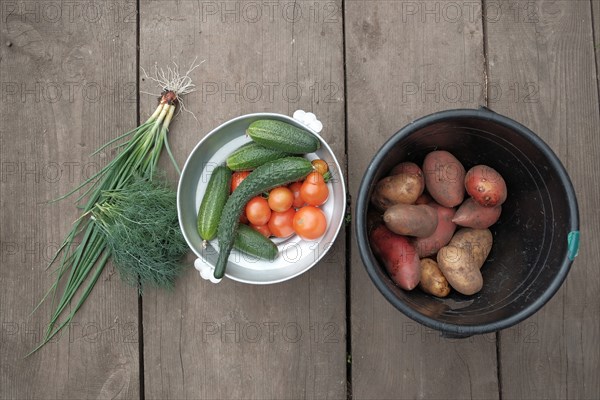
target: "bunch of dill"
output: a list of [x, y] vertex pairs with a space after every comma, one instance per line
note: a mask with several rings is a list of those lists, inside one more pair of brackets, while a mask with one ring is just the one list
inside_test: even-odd
[[129, 185], [118, 190], [103, 192], [103, 198], [92, 211], [94, 221], [100, 228], [105, 237], [107, 246], [111, 253], [114, 266], [124, 281], [133, 286], [139, 286], [140, 290], [149, 287], [172, 288], [175, 280], [183, 268], [180, 261], [189, 249], [179, 227], [176, 203], [176, 193], [166, 185], [155, 179], [151, 181], [141, 177], [135, 177]]

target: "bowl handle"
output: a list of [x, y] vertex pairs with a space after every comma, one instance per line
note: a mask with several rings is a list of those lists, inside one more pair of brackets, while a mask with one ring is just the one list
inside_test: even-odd
[[306, 112], [303, 110], [296, 110], [293, 114], [292, 118], [300, 122], [312, 130], [317, 133], [321, 132], [323, 128], [323, 124], [317, 118], [315, 114], [310, 112]]
[[197, 258], [194, 263], [194, 267], [198, 270], [200, 275], [203, 279], [208, 280], [213, 283], [218, 283], [223, 279], [218, 279], [214, 278], [214, 267], [208, 264], [205, 260], [201, 258]]

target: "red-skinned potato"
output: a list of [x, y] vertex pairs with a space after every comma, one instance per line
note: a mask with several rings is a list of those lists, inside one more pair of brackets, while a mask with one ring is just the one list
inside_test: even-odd
[[422, 193], [417, 199], [414, 204], [416, 205], [427, 204], [434, 202], [430, 195], [426, 193]]
[[412, 290], [418, 285], [421, 276], [420, 261], [413, 246], [407, 238], [393, 233], [382, 224], [373, 230], [370, 235], [370, 243], [374, 253], [384, 265], [392, 280], [400, 287], [406, 290]]
[[492, 207], [503, 204], [507, 197], [507, 189], [505, 181], [499, 173], [491, 167], [484, 165], [478, 165], [471, 168], [467, 173], [465, 177], [465, 187], [468, 194], [479, 204], [485, 207]]
[[486, 229], [498, 221], [501, 214], [502, 207], [498, 205], [494, 207], [485, 207], [476, 202], [473, 198], [469, 198], [459, 207], [452, 220], [455, 224], [465, 227], [477, 229]]
[[402, 235], [420, 237], [426, 237], [432, 235], [435, 231], [438, 224], [438, 218], [435, 209], [427, 205], [417, 205], [397, 204], [387, 209], [384, 214], [383, 219], [385, 224], [388, 229], [397, 234]]
[[385, 210], [391, 206], [397, 204], [413, 204], [422, 193], [424, 189], [422, 177], [412, 174], [407, 174], [403, 173], [384, 178], [378, 182], [372, 196], [371, 200], [374, 205], [381, 210]]
[[423, 172], [425, 176], [425, 186], [428, 192], [437, 203], [445, 207], [455, 207], [462, 203], [464, 196], [464, 190], [465, 169], [458, 159], [450, 153], [446, 151], [433, 151], [426, 155], [423, 165]]
[[438, 223], [436, 229], [431, 236], [415, 239], [414, 244], [418, 254], [421, 258], [433, 255], [437, 253], [439, 249], [447, 245], [450, 241], [456, 229], [456, 224], [452, 220], [455, 214], [455, 210], [452, 208], [443, 207], [436, 203], [433, 202], [428, 205], [436, 210]]

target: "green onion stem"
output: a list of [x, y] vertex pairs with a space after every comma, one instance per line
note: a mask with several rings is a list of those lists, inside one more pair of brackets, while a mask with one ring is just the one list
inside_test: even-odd
[[172, 107], [169, 111], [169, 113], [166, 118], [164, 123], [162, 129], [163, 130], [162, 135], [166, 151], [170, 159], [178, 174], [181, 174], [181, 172], [174, 157], [169, 144], [168, 141], [167, 135], [169, 128], [170, 123], [173, 117], [175, 111], [175, 107]]

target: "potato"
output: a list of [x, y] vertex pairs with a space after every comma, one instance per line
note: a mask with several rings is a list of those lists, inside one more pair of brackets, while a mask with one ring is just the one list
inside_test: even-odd
[[416, 175], [404, 173], [384, 178], [377, 183], [376, 187], [371, 199], [372, 203], [381, 210], [385, 210], [391, 206], [397, 204], [413, 204], [422, 193], [424, 189], [423, 180]]
[[394, 234], [383, 225], [380, 225], [371, 232], [370, 237], [370, 243], [374, 253], [382, 262], [391, 278], [399, 287], [407, 290], [411, 290], [415, 288], [419, 282], [421, 276], [420, 269], [420, 262], [415, 250], [411, 243], [406, 237]]
[[420, 167], [416, 164], [412, 162], [402, 162], [394, 167], [390, 172], [388, 176], [398, 175], [403, 173], [408, 174], [416, 175], [420, 178], [423, 183], [423, 188], [425, 184], [423, 172]]
[[417, 199], [414, 204], [417, 205], [424, 204], [428, 204], [433, 202], [433, 200], [430, 195], [426, 193], [422, 193]]
[[438, 224], [438, 218], [435, 209], [427, 205], [416, 205], [398, 204], [392, 206], [385, 211], [383, 219], [386, 227], [396, 234], [403, 235], [421, 237], [426, 237], [432, 235], [435, 231]]
[[423, 166], [423, 170], [425, 177], [425, 186], [428, 192], [437, 203], [445, 207], [455, 207], [462, 203], [464, 196], [464, 188], [465, 170], [462, 164], [450, 153], [446, 151], [432, 151], [425, 158]]
[[469, 251], [474, 262], [481, 268], [491, 250], [493, 239], [491, 231], [487, 229], [460, 228], [454, 235], [450, 243], [456, 246]]
[[438, 223], [436, 228], [432, 235], [427, 237], [417, 238], [414, 243], [418, 254], [421, 258], [434, 255], [439, 251], [439, 249], [447, 245], [452, 238], [456, 229], [456, 224], [452, 220], [455, 214], [455, 210], [452, 208], [443, 207], [436, 203], [431, 203], [428, 205], [436, 210]]
[[438, 265], [441, 271], [452, 287], [457, 291], [465, 295], [471, 295], [480, 291], [483, 285], [483, 279], [480, 270], [490, 252], [492, 243], [492, 235], [490, 231], [486, 229], [482, 230], [467, 228], [463, 228], [456, 233], [448, 245], [440, 249], [437, 256]]
[[447, 280], [442, 273], [438, 266], [437, 262], [429, 258], [424, 258], [420, 260], [421, 272], [421, 277], [419, 287], [426, 293], [439, 297], [446, 297], [450, 292], [450, 286]]
[[491, 167], [484, 165], [478, 165], [471, 168], [467, 173], [465, 177], [465, 187], [468, 194], [479, 204], [485, 207], [492, 207], [503, 204], [507, 197], [507, 189], [505, 181], [499, 173]]
[[476, 202], [473, 198], [469, 198], [459, 207], [452, 220], [455, 224], [466, 227], [477, 229], [486, 229], [498, 221], [503, 206], [499, 205], [492, 207], [485, 207]]

